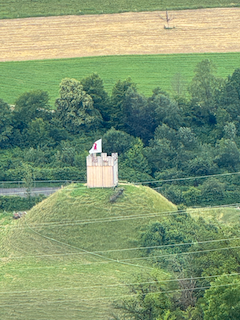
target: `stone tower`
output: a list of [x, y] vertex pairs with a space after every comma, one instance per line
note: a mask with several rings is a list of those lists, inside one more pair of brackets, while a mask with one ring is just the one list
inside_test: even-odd
[[92, 188], [96, 188], [98, 187], [103, 188], [107, 188], [114, 187], [118, 185], [118, 154], [113, 152], [111, 156], [109, 156], [105, 153], [101, 153], [99, 157], [95, 154], [91, 154], [86, 157], [87, 168], [87, 187]]

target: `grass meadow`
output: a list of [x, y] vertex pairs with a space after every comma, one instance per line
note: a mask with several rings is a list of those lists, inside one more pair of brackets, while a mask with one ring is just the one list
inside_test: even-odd
[[230, 7], [239, 6], [239, 2], [234, 2], [227, 0], [163, 0], [159, 1], [155, 0], [148, 1], [142, 0], [133, 0], [129, 1], [123, 0], [109, 1], [111, 0], [97, 0], [99, 1], [91, 0], [71, 0], [67, 1], [61, 0], [43, 0], [39, 1], [33, 0], [24, 0], [20, 1], [12, 0], [1, 0], [0, 5], [1, 9], [0, 14], [0, 19], [7, 18], [20, 18], [42, 16], [76, 15], [79, 14], [91, 14], [114, 13], [134, 11], [148, 11], [172, 9], [191, 9], [213, 7]]
[[[121, 251], [121, 248], [136, 248], [141, 225], [150, 221], [155, 213], [161, 220], [161, 212], [164, 216], [170, 211], [176, 211], [176, 207], [154, 191], [145, 187], [136, 187], [129, 185], [124, 185], [124, 194], [114, 203], [110, 203], [109, 199], [114, 191], [110, 189], [88, 189], [82, 185], [71, 185], [59, 191], [32, 209], [23, 219], [8, 221], [8, 225], [0, 216], [0, 242], [1, 246], [0, 257], [0, 309], [1, 319], [7, 320], [46, 319], [52, 320], [67, 319], [87, 319], [91, 320], [102, 319], [108, 319], [112, 311], [112, 302], [121, 296], [130, 293], [124, 284], [131, 282], [134, 274], [145, 273], [153, 270], [145, 260], [141, 261], [133, 259], [140, 256], [139, 250]], [[161, 276], [166, 280], [166, 274]]]
[[[134, 281], [134, 277], [141, 273], [156, 272], [144, 257], [146, 253], [142, 250], [136, 250], [142, 227], [152, 221], [167, 219], [167, 213], [176, 212], [177, 208], [159, 194], [147, 187], [124, 184], [124, 194], [114, 203], [109, 202], [110, 196], [115, 192], [111, 189], [87, 189], [82, 183], [65, 187], [31, 209], [23, 219], [16, 220], [10, 219], [10, 213], [0, 214], [0, 282], [1, 286], [0, 295], [0, 309], [1, 319], [8, 320], [17, 320], [36, 319], [41, 320], [86, 319], [93, 320], [100, 319], [104, 320], [108, 319], [113, 311], [112, 303], [123, 296], [129, 295], [129, 291], [126, 285]], [[189, 209], [190, 214], [197, 218], [200, 216], [227, 223], [232, 215], [230, 226], [239, 222], [239, 210], [235, 208], [209, 209]], [[165, 272], [158, 270], [158, 277], [163, 280], [169, 278]]]
[[0, 98], [10, 104], [14, 104], [16, 100], [22, 93], [33, 90], [43, 90], [49, 92], [50, 104], [54, 108], [54, 102], [58, 95], [60, 82], [64, 77], [73, 78], [79, 80], [95, 72], [103, 79], [106, 90], [110, 93], [115, 83], [119, 80], [124, 80], [129, 77], [136, 83], [140, 93], [150, 96], [154, 88], [159, 87], [170, 93], [174, 93], [173, 89], [178, 83], [180, 78], [181, 85], [186, 90], [189, 83], [194, 75], [194, 70], [197, 63], [204, 59], [210, 59], [215, 64], [217, 76], [225, 78], [233, 72], [236, 68], [240, 67], [240, 53], [209, 53], [205, 54], [143, 55], [119, 56], [89, 57], [69, 59], [44, 60], [32, 61], [10, 62], [0, 62]]

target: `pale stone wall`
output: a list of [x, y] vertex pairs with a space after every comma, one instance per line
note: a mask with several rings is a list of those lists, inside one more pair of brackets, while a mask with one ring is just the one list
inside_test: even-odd
[[117, 153], [113, 153], [111, 156], [107, 156], [107, 154], [102, 152], [101, 156], [97, 156], [94, 154], [90, 155], [86, 158], [87, 164], [87, 185], [89, 188], [100, 187], [113, 187], [117, 186], [118, 182], [118, 157]]

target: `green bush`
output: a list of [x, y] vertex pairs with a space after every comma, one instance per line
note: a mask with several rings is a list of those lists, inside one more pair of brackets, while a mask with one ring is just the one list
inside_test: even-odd
[[0, 211], [17, 211], [28, 210], [32, 208], [33, 206], [39, 202], [40, 202], [46, 198], [45, 196], [41, 195], [37, 196], [28, 198], [24, 198], [19, 196], [0, 196]]

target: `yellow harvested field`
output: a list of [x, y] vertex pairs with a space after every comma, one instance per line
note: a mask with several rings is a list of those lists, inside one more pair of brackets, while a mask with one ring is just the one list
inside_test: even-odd
[[92, 56], [138, 54], [196, 53], [211, 52], [240, 52], [240, 8], [218, 8], [216, 9], [208, 9], [177, 11], [168, 12], [174, 18], [170, 23], [171, 29], [164, 29], [165, 20], [160, 19], [165, 17], [165, 12], [149, 12], [102, 15], [46, 17], [8, 20], [0, 20], [0, 61], [27, 60], [61, 58]]

